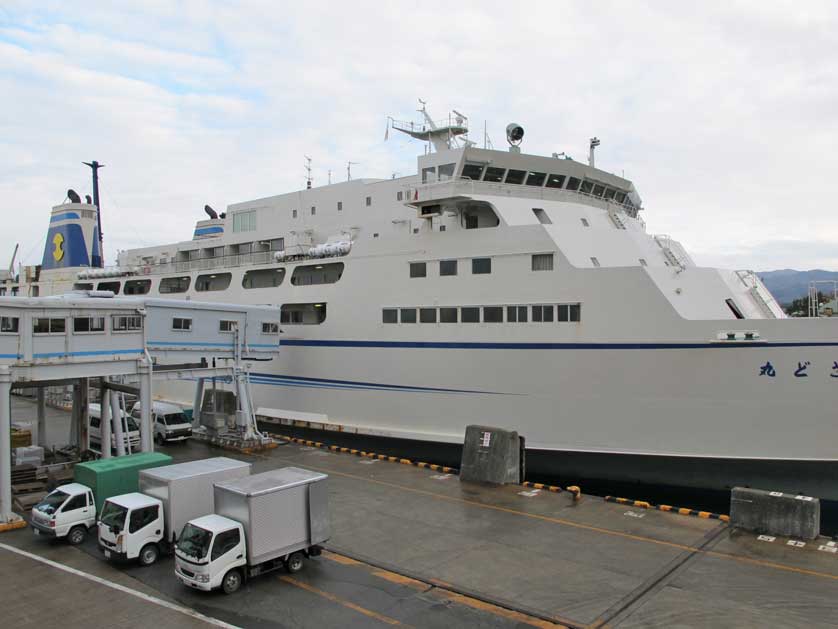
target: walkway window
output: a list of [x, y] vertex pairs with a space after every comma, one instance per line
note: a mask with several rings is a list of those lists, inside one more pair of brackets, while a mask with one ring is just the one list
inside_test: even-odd
[[285, 268], [273, 268], [269, 269], [263, 269], [248, 271], [244, 273], [242, 280], [242, 287], [246, 289], [265, 288], [277, 287], [281, 285], [286, 273]]
[[440, 323], [458, 323], [458, 309], [455, 307], [441, 307], [440, 310]]
[[233, 320], [220, 320], [219, 323], [219, 332], [226, 333], [231, 333], [235, 331], [236, 326], [237, 322]]
[[491, 258], [473, 258], [472, 261], [472, 274], [491, 274]]
[[436, 323], [437, 319], [437, 313], [436, 308], [420, 308], [420, 323]]
[[196, 279], [195, 290], [201, 292], [220, 291], [225, 290], [230, 286], [232, 276], [231, 273], [219, 273], [217, 274], [211, 274], [199, 275]]
[[326, 303], [298, 303], [296, 304], [286, 304], [282, 305], [280, 313], [280, 321], [284, 324], [317, 325], [321, 324], [326, 320]]
[[457, 276], [457, 260], [441, 260], [439, 264], [439, 272], [440, 276]]
[[138, 315], [112, 315], [112, 332], [126, 332], [142, 330], [143, 322], [142, 317]]
[[163, 278], [160, 282], [158, 289], [160, 294], [174, 294], [187, 292], [191, 283], [191, 279], [188, 275], [181, 277], [173, 277]]
[[410, 278], [423, 278], [427, 276], [426, 262], [411, 262], [410, 265]]
[[398, 313], [397, 309], [391, 308], [385, 308], [382, 312], [382, 323], [387, 324], [394, 324], [398, 323]]
[[412, 324], [417, 322], [417, 316], [415, 308], [401, 308], [400, 311], [400, 323], [408, 323]]
[[64, 334], [66, 331], [66, 320], [63, 318], [35, 318], [33, 321], [33, 332], [36, 334]]
[[330, 263], [298, 266], [294, 269], [291, 280], [292, 285], [298, 286], [311, 285], [332, 284], [340, 280], [344, 269], [344, 263], [341, 262], [337, 263]]
[[483, 308], [483, 318], [484, 322], [489, 323], [503, 323], [503, 307], [499, 306], [487, 306]]
[[191, 331], [192, 327], [192, 319], [188, 318], [184, 318], [174, 317], [172, 324], [172, 329], [178, 331]]
[[5, 317], [0, 317], [0, 333], [17, 334], [19, 331], [19, 317], [7, 317], [3, 316]]
[[149, 292], [151, 285], [151, 279], [143, 279], [141, 280], [129, 280], [125, 282], [124, 291], [124, 295], [143, 295]]
[[480, 307], [462, 307], [461, 310], [461, 319], [462, 323], [479, 323], [480, 319]]
[[73, 322], [73, 329], [74, 333], [103, 333], [105, 330], [105, 316], [99, 316], [97, 317], [74, 317]]

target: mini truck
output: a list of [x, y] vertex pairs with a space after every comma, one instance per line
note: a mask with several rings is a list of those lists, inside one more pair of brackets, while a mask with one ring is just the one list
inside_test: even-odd
[[136, 560], [144, 566], [155, 562], [161, 553], [169, 553], [173, 550], [177, 535], [190, 519], [213, 512], [214, 500], [213, 484], [249, 476], [252, 464], [224, 457], [216, 457], [143, 470], [139, 475], [139, 492], [110, 497], [103, 507], [98, 529], [99, 546], [107, 559]]
[[88, 531], [96, 522], [96, 507], [93, 492], [90, 488], [79, 483], [71, 483], [60, 486], [48, 494], [32, 508], [30, 522], [34, 534], [43, 535], [54, 538], [66, 538], [69, 543], [73, 545], [81, 544], [86, 538]]
[[318, 556], [330, 533], [327, 475], [293, 467], [287, 467], [236, 480], [219, 483], [215, 485], [215, 513], [187, 522], [176, 545], [175, 574], [180, 581], [191, 588], [207, 591], [220, 588], [227, 594], [237, 591], [246, 579], [283, 567], [293, 573], [301, 570], [305, 557]]

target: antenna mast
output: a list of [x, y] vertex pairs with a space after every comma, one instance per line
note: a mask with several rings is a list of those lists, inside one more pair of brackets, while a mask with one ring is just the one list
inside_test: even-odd
[[312, 170], [311, 165], [312, 159], [308, 156], [304, 156], [306, 161], [305, 169], [307, 174], [306, 183], [306, 189], [311, 189], [312, 185], [312, 178], [311, 174]]
[[589, 166], [595, 167], [595, 148], [600, 145], [600, 140], [596, 137], [590, 138], [589, 153]]
[[347, 181], [351, 181], [351, 166], [359, 164], [358, 162], [347, 161]]
[[104, 267], [103, 242], [103, 234], [101, 220], [101, 209], [99, 197], [98, 170], [105, 166], [95, 161], [89, 162], [83, 162], [83, 164], [89, 166], [92, 170], [93, 196], [93, 202], [97, 209], [98, 245], [99, 250], [98, 265], [94, 255], [93, 266], [98, 267]]

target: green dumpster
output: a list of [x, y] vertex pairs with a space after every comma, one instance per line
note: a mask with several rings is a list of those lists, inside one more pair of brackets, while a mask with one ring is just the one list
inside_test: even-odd
[[171, 464], [172, 460], [170, 456], [157, 452], [141, 453], [77, 464], [74, 469], [74, 481], [89, 487], [93, 490], [96, 503], [96, 511], [99, 513], [105, 500], [113, 496], [139, 491], [138, 476], [140, 470]]

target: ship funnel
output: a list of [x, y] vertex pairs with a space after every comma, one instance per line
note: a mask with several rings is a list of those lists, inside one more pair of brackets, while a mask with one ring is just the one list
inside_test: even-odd
[[217, 219], [218, 215], [216, 211], [210, 206], [209, 205], [205, 205], [204, 210], [208, 216], [212, 219]]

